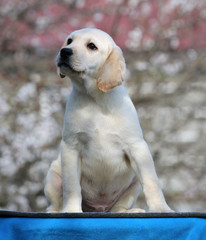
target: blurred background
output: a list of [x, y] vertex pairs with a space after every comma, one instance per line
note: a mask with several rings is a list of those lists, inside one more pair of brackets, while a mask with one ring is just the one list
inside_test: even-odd
[[[27, 211], [45, 211], [46, 203], [43, 191], [44, 180], [50, 164], [58, 155], [66, 99], [70, 93], [71, 87], [69, 79], [61, 79], [56, 75], [55, 58], [65, 38], [71, 31], [86, 27], [97, 27], [109, 33], [123, 50], [127, 65], [127, 87], [130, 95], [137, 109], [144, 135], [153, 155], [158, 175], [168, 203], [175, 211], [206, 211], [206, 73], [206, 0], [99, 0], [95, 1], [87, 0], [43, 0], [31, 0], [27, 1], [17, 0], [1, 0], [0, 5], [0, 150], [0, 209]], [[140, 196], [140, 205], [144, 207], [144, 197]]]

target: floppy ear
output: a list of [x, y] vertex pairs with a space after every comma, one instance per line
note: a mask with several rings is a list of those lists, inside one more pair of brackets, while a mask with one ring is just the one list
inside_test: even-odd
[[97, 85], [100, 91], [106, 92], [111, 89], [119, 85], [121, 85], [124, 80], [125, 76], [125, 68], [126, 70], [125, 62], [121, 49], [117, 46], [115, 46], [109, 55], [100, 71], [100, 75], [98, 77], [97, 81]]

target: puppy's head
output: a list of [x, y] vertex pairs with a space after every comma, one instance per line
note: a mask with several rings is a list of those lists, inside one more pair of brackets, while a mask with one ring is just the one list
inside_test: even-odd
[[68, 36], [65, 42], [57, 56], [57, 67], [59, 75], [62, 77], [68, 76], [72, 78], [85, 76], [89, 77], [92, 81], [96, 81], [95, 83], [100, 91], [105, 92], [119, 85], [124, 81], [125, 69], [125, 62], [122, 53], [121, 49], [117, 46], [109, 35], [102, 31], [97, 29], [91, 29], [86, 28], [86, 29], [79, 30], [72, 33]]

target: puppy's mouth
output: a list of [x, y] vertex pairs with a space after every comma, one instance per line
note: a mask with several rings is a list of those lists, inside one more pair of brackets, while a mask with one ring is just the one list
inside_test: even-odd
[[62, 68], [67, 69], [73, 73], [80, 73], [83, 71], [78, 71], [74, 69], [71, 65], [66, 63], [62, 63], [62, 65], [61, 63], [59, 67]]
[[72, 65], [67, 63], [60, 60], [57, 64], [57, 67], [59, 67], [63, 75], [64, 74], [70, 74], [68, 73], [72, 74], [70, 73], [75, 74], [80, 74], [85, 72], [85, 70], [79, 70], [75, 69]]

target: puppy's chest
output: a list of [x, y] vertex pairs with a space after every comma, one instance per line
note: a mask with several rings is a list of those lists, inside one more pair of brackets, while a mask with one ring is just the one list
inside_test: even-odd
[[121, 135], [121, 128], [118, 128], [113, 119], [106, 117], [97, 116], [93, 118], [93, 119], [89, 121], [85, 121], [82, 125], [79, 132], [77, 134], [78, 147], [83, 159], [106, 159], [103, 161], [108, 161], [112, 158], [115, 159], [121, 157], [123, 153], [123, 143]]
[[116, 131], [112, 130], [111, 125], [110, 128], [107, 124], [99, 126], [98, 126], [94, 124], [93, 127], [84, 129], [84, 127], [79, 133], [78, 131], [77, 136], [78, 146], [82, 152], [83, 151], [85, 150], [88, 154], [92, 154], [94, 152], [98, 151], [99, 153], [107, 151], [110, 149], [110, 154], [115, 153], [118, 149], [122, 149], [122, 140], [120, 135]]

